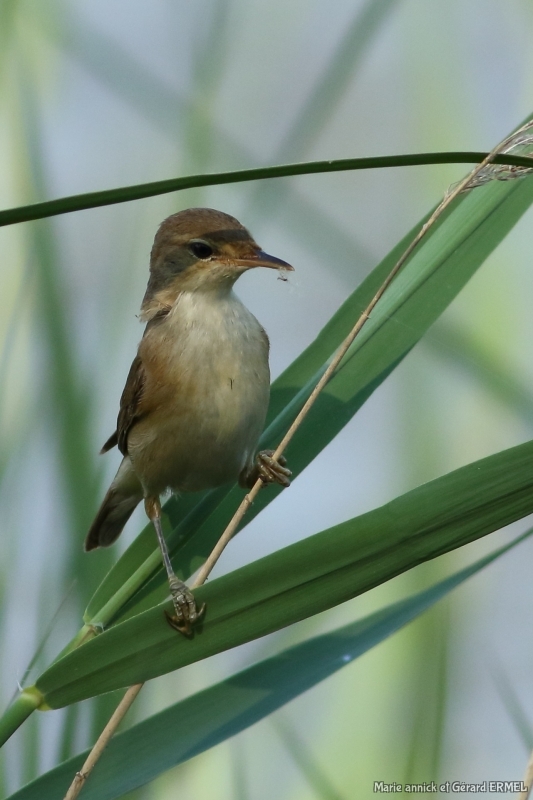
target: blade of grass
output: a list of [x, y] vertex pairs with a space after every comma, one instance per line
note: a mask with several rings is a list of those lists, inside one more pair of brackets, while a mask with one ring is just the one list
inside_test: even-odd
[[[24, 759], [22, 766], [23, 773], [22, 778], [23, 783], [29, 782], [35, 779], [38, 774], [38, 767], [40, 759], [41, 739], [39, 735], [39, 731], [40, 721], [38, 716], [34, 715], [25, 726], [23, 730], [24, 743], [23, 747]], [[67, 755], [72, 756], [72, 750]]]
[[[184, 142], [188, 169], [207, 171], [211, 164], [216, 135], [213, 120], [216, 95], [224, 75], [224, 70], [229, 51], [230, 37], [235, 33], [230, 25], [231, 15], [231, 0], [217, 0], [208, 21], [198, 28], [192, 67], [192, 95], [195, 99], [190, 112], [182, 119], [185, 129]], [[189, 206], [202, 206], [201, 192], [197, 192], [189, 198]]]
[[[530, 535], [529, 531], [513, 542], [425, 590], [332, 632], [304, 641], [176, 704], [132, 727], [112, 740], [90, 782], [84, 788], [85, 800], [113, 800], [138, 787], [145, 785], [163, 772], [197, 755], [246, 729], [338, 671], [409, 623], [470, 577], [474, 575]], [[12, 795], [8, 800], [55, 800], [64, 793], [75, 771], [79, 769], [88, 751], [60, 765]]]
[[235, 800], [251, 800], [248, 788], [246, 769], [246, 762], [241, 743], [234, 743], [232, 750], [232, 792]]
[[[74, 586], [74, 582], [66, 593], [58, 606], [47, 623], [36, 646], [33, 654], [19, 682], [22, 686], [26, 683], [32, 671], [36, 668], [43, 653], [48, 640], [58, 620], [60, 614], [64, 605], [68, 599]], [[13, 696], [12, 700], [16, 698], [17, 691]], [[43, 601], [42, 606], [46, 605]]]
[[[489, 153], [473, 151], [425, 153], [320, 161], [280, 165], [207, 174], [192, 175], [166, 180], [71, 196], [0, 211], [0, 227], [62, 214], [141, 199], [201, 186], [210, 186], [311, 174], [326, 174], [336, 172], [449, 163], [481, 163]], [[531, 168], [532, 158], [509, 155], [494, 156], [494, 163], [519, 166]]]
[[163, 616], [163, 609], [172, 610], [169, 602], [151, 609], [111, 628], [53, 664], [37, 681], [36, 685], [46, 705], [58, 707], [104, 692], [143, 681], [259, 637], [317, 613], [358, 595], [421, 563], [465, 544], [533, 512], [533, 443], [527, 443], [469, 465], [415, 489], [383, 506], [274, 553], [197, 589], [198, 602], [207, 602], [208, 610], [202, 632], [191, 641], [176, 638]]
[[16, 19], [16, 15], [18, 10], [19, 4], [18, 0], [4, 0], [0, 5], [0, 78], [3, 77], [3, 73], [5, 65], [10, 53], [10, 49], [14, 38], [14, 32]]
[[337, 791], [327, 775], [318, 763], [316, 758], [294, 728], [285, 720], [281, 721], [275, 717], [273, 721], [274, 727], [283, 745], [316, 797], [322, 800], [343, 800], [342, 796]]
[[523, 706], [508, 676], [500, 665], [498, 667], [491, 670], [494, 683], [501, 700], [527, 752], [530, 753], [533, 749], [533, 727]]
[[445, 711], [447, 680], [447, 663], [449, 632], [448, 610], [446, 606], [435, 609], [420, 622], [425, 630], [423, 641], [426, 646], [422, 656], [422, 661], [416, 673], [416, 685], [414, 689], [410, 711], [410, 725], [408, 755], [403, 784], [421, 783], [430, 776], [436, 781], [439, 776], [445, 720]]
[[28, 302], [33, 282], [32, 277], [26, 269], [21, 280], [6, 329], [0, 356], [0, 429], [2, 433], [2, 448], [0, 454], [0, 485], [16, 448], [18, 451], [34, 432], [35, 416], [28, 408], [19, 408], [20, 419], [15, 427], [7, 417], [7, 402], [9, 394], [9, 386], [10, 372], [17, 367], [14, 357], [18, 339], [22, 326], [22, 322], [28, 312]]

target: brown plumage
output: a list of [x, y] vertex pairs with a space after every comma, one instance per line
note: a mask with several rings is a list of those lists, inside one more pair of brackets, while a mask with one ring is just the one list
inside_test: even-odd
[[[243, 272], [257, 265], [290, 271], [290, 265], [262, 252], [247, 230], [234, 217], [209, 209], [190, 209], [167, 218], [158, 229], [151, 252], [149, 281], [140, 313], [147, 325], [121, 398], [116, 431], [104, 444], [102, 453], [117, 445], [124, 458], [86, 538], [85, 549], [109, 545], [116, 539], [139, 501], [156, 497], [168, 488], [174, 491], [195, 491], [238, 480], [246, 486], [258, 472], [254, 453], [264, 424], [269, 394], [268, 339], [260, 324], [231, 291], [234, 283]], [[288, 483], [288, 471], [280, 467], [269, 474], [263, 462], [261, 469], [266, 479]]]
[[[120, 470], [107, 493], [86, 537], [85, 550], [88, 551], [100, 546], [109, 546], [117, 539], [131, 515], [142, 498], [142, 494], [139, 490], [139, 482], [131, 475], [129, 481], [117, 480]], [[130, 428], [141, 417], [140, 404], [144, 382], [144, 367], [138, 354], [132, 364], [121, 398], [116, 430], [103, 446], [100, 452], [105, 453], [117, 445], [122, 455], [127, 456], [127, 439]]]

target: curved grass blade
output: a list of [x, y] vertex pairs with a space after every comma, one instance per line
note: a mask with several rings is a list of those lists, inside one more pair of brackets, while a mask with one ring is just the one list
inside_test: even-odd
[[[334, 631], [311, 639], [292, 647], [174, 705], [119, 734], [111, 741], [91, 779], [84, 788], [85, 800], [111, 800], [148, 783], [163, 772], [197, 755], [248, 728], [339, 670], [390, 636], [420, 615], [463, 582], [487, 566], [531, 534], [532, 529], [512, 542], [426, 590]], [[63, 796], [76, 770], [81, 767], [87, 755], [87, 751], [60, 765], [12, 795], [8, 800], [50, 800]]]
[[416, 489], [383, 506], [283, 549], [207, 584], [196, 591], [198, 601], [207, 603], [207, 614], [201, 630], [192, 641], [176, 636], [163, 617], [163, 609], [172, 610], [169, 603], [151, 609], [111, 628], [53, 664], [37, 681], [36, 687], [49, 707], [59, 707], [121, 687], [144, 681], [260, 637], [352, 598], [425, 561], [461, 546], [533, 512], [533, 441], [470, 464]]
[[[433, 323], [533, 201], [533, 180], [514, 184], [494, 184], [460, 198], [414, 254], [375, 309], [371, 318], [305, 421], [287, 453], [295, 478], [337, 434]], [[305, 401], [328, 361], [388, 272], [411, 233], [371, 274], [344, 304], [313, 343], [274, 383], [266, 429], [260, 447], [275, 447]], [[166, 595], [167, 590], [152, 531], [147, 527], [111, 571], [89, 604], [84, 620], [103, 625], [131, 616], [160, 602]], [[177, 573], [185, 579], [202, 564], [243, 496], [243, 490], [223, 488], [199, 497], [190, 496], [171, 500], [166, 506], [169, 545]], [[276, 497], [280, 490], [270, 488], [259, 495], [246, 519], [247, 523]]]
[[[450, 163], [479, 163], [487, 156], [487, 152], [459, 151], [331, 160], [300, 163], [188, 176], [71, 196], [0, 211], [0, 227], [42, 218], [146, 198], [197, 187], [219, 185], [301, 175], [384, 168]], [[509, 155], [498, 155], [493, 158], [493, 163], [532, 168], [532, 158]]]

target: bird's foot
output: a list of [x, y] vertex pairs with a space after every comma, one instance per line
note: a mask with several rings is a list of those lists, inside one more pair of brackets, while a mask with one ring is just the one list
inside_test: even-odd
[[257, 454], [254, 466], [245, 478], [244, 485], [250, 489], [260, 477], [262, 479], [264, 486], [273, 483], [277, 483], [285, 487], [290, 486], [290, 477], [292, 474], [290, 470], [285, 467], [287, 462], [284, 456], [279, 456], [276, 461], [273, 457], [274, 451], [270, 450], [264, 450]]
[[198, 624], [202, 619], [205, 613], [206, 605], [204, 603], [198, 608], [193, 594], [186, 584], [175, 577], [169, 581], [172, 599], [175, 611], [175, 615], [171, 615], [165, 611], [166, 618], [170, 626], [188, 638], [194, 637], [194, 626]]

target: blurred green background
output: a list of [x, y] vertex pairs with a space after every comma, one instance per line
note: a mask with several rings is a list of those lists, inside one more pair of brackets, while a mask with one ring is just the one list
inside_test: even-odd
[[[533, 110], [533, 10], [527, 0], [390, 0], [245, 3], [240, 0], [79, 2], [0, 0], [0, 205], [5, 208], [37, 200], [196, 173], [292, 161], [442, 150], [489, 149]], [[0, 229], [0, 318], [0, 494], [3, 528], [0, 540], [1, 705], [6, 706], [53, 621], [37, 664], [46, 665], [78, 628], [82, 609], [104, 572], [145, 523], [138, 511], [114, 551], [84, 555], [81, 544], [101, 496], [119, 461], [116, 453], [99, 458], [98, 449], [114, 428], [119, 397], [142, 330], [136, 317], [146, 282], [150, 248], [158, 222], [181, 208], [204, 204], [233, 214], [249, 227], [262, 247], [296, 266], [288, 284], [255, 272], [239, 280], [238, 293], [270, 333], [274, 377], [297, 356], [364, 276], [465, 171], [464, 164], [311, 176], [195, 190]], [[245, 800], [371, 797], [372, 781], [520, 779], [533, 737], [531, 618], [533, 543], [526, 542], [417, 622], [267, 720], [172, 771], [135, 794], [135, 800], [178, 797]], [[531, 438], [533, 425], [531, 210], [431, 331], [314, 464], [233, 542], [215, 571], [217, 575], [373, 507], [421, 483], [471, 461]], [[127, 723], [221, 679], [272, 651], [343, 623], [421, 587], [492, 548], [527, 526], [522, 523], [419, 568], [349, 603], [270, 637], [152, 682], [144, 690]], [[118, 699], [112, 696], [76, 708], [34, 716], [6, 746], [0, 769], [0, 789], [4, 794], [91, 742]]]

